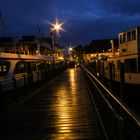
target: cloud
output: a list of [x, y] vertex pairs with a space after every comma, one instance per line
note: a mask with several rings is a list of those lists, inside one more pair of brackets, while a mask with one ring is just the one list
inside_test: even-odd
[[118, 32], [134, 27], [140, 24], [140, 7], [139, 9], [140, 1], [138, 0], [81, 0], [73, 0], [69, 1], [63, 0], [10, 0], [12, 1], [6, 0], [0, 0], [0, 7], [2, 14], [3, 12], [5, 26], [8, 34], [32, 34], [36, 33], [37, 29], [37, 23], [39, 23], [44, 33], [47, 35], [49, 31], [50, 27], [49, 23], [54, 21], [56, 17], [61, 21], [65, 22], [63, 26], [66, 32], [60, 32], [61, 36], [60, 40], [65, 44], [68, 42], [72, 42], [72, 44], [85, 44], [89, 42], [93, 39], [96, 39], [112, 37], [117, 37]]
[[120, 13], [125, 16], [126, 15], [134, 15], [140, 13], [140, 7], [139, 9], [140, 1], [138, 0], [132, 0], [134, 1], [130, 0], [98, 0], [97, 2], [98, 6], [99, 4], [101, 9], [102, 8], [109, 12], [114, 13]]

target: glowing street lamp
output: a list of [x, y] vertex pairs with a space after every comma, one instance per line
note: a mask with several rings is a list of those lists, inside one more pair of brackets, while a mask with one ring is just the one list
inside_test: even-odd
[[70, 61], [73, 60], [73, 48], [71, 47], [68, 48], [69, 56]]
[[62, 26], [64, 23], [63, 22], [59, 23], [57, 19], [56, 20], [55, 24], [51, 23], [52, 27], [50, 32], [51, 38], [51, 44], [53, 56], [53, 67], [55, 70], [55, 66], [54, 55], [54, 39], [53, 34], [55, 30], [58, 35], [60, 30], [64, 30], [62, 27]]
[[58, 34], [60, 29], [61, 30], [65, 31], [64, 30], [62, 27], [62, 26], [64, 23], [63, 22], [59, 23], [57, 19], [56, 20], [55, 24], [51, 23], [51, 26], [52, 24], [53, 28], [51, 28], [52, 33], [54, 31], [58, 32], [56, 33]]
[[69, 49], [70, 52], [73, 50], [71, 46]]

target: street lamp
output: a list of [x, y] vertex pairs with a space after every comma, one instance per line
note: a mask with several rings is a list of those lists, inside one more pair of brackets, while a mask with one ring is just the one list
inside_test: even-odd
[[71, 46], [69, 49], [70, 52], [73, 50]]
[[51, 31], [56, 31], [57, 33], [58, 34], [60, 30], [61, 30], [65, 31], [64, 30], [62, 27], [62, 26], [64, 23], [63, 22], [59, 23], [59, 22], [56, 18], [56, 20], [55, 24], [51, 23], [51, 24], [53, 28], [51, 28]]
[[55, 69], [55, 65], [54, 52], [54, 37], [53, 34], [54, 36], [54, 32], [55, 30], [57, 34], [59, 34], [59, 30], [64, 30], [62, 27], [62, 26], [64, 23], [63, 22], [61, 23], [60, 24], [56, 18], [56, 22], [53, 24], [52, 22], [51, 25], [52, 27], [50, 32], [51, 38], [51, 44], [53, 56], [53, 69]]
[[72, 54], [73, 48], [71, 47], [68, 48], [69, 57], [69, 61], [73, 60], [72, 59]]

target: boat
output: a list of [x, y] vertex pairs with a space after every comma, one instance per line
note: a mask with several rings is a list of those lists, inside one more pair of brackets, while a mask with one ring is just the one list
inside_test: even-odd
[[[51, 71], [55, 68], [56, 69], [65, 65], [65, 61], [63, 53], [64, 50], [56, 45], [55, 43], [52, 47], [52, 45], [50, 40], [46, 38], [41, 38], [33, 36], [22, 36], [21, 38], [16, 41], [11, 37], [1, 37], [0, 40], [0, 90], [2, 91], [6, 91], [12, 89], [14, 81], [18, 81], [15, 86], [22, 86], [26, 83], [29, 82], [28, 77], [32, 77], [32, 82], [35, 82], [46, 77], [49, 71]], [[10, 82], [6, 82], [11, 80], [12, 84]]]
[[119, 56], [117, 51], [117, 57], [115, 54], [108, 58], [107, 61], [104, 61], [104, 71], [105, 76], [109, 79], [109, 63], [113, 64], [112, 65], [112, 79], [119, 82], [121, 80], [120, 71], [120, 65], [121, 63], [124, 64], [124, 68], [125, 80], [124, 78], [125, 83], [136, 84], [140, 84], [140, 27], [138, 27], [124, 32], [122, 32], [118, 34], [119, 48]]
[[[118, 35], [118, 50], [120, 50], [116, 52], [112, 50], [111, 55], [105, 60], [96, 60], [98, 61], [97, 66], [98, 64], [98, 72], [97, 70], [98, 75], [107, 81], [111, 81], [111, 84], [114, 85], [115, 92], [123, 92], [119, 90], [123, 88], [124, 91], [124, 93], [118, 93], [120, 94], [124, 94], [125, 98], [128, 95], [132, 95], [128, 98], [132, 98], [131, 99], [135, 96], [137, 98], [139, 98], [140, 80], [140, 27], [137, 27], [123, 32], [120, 32]], [[114, 48], [113, 43], [112, 41], [112, 48]]]

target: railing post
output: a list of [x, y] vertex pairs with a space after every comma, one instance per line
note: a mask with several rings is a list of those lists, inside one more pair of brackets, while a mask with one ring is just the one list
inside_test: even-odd
[[0, 81], [0, 93], [2, 93], [2, 83]]
[[128, 130], [125, 130], [125, 120], [122, 118], [121, 117], [118, 121], [118, 140], [126, 140], [126, 135], [125, 134], [127, 133], [124, 133]]
[[0, 81], [0, 111], [4, 111], [4, 102], [2, 90], [2, 83]]
[[125, 92], [125, 76], [124, 63], [120, 63], [120, 97], [123, 101], [124, 98]]
[[39, 72], [38, 71], [36, 72], [37, 74], [38, 82], [39, 80]]
[[112, 62], [109, 62], [109, 72], [110, 84], [110, 90], [112, 90], [113, 79], [112, 74]]
[[27, 86], [27, 82], [26, 77], [27, 76], [23, 75], [24, 81], [24, 86], [26, 87]]
[[17, 78], [13, 77], [13, 84], [15, 90], [17, 88], [16, 79]]
[[30, 87], [33, 83], [33, 74], [31, 73], [27, 73], [27, 86]]

